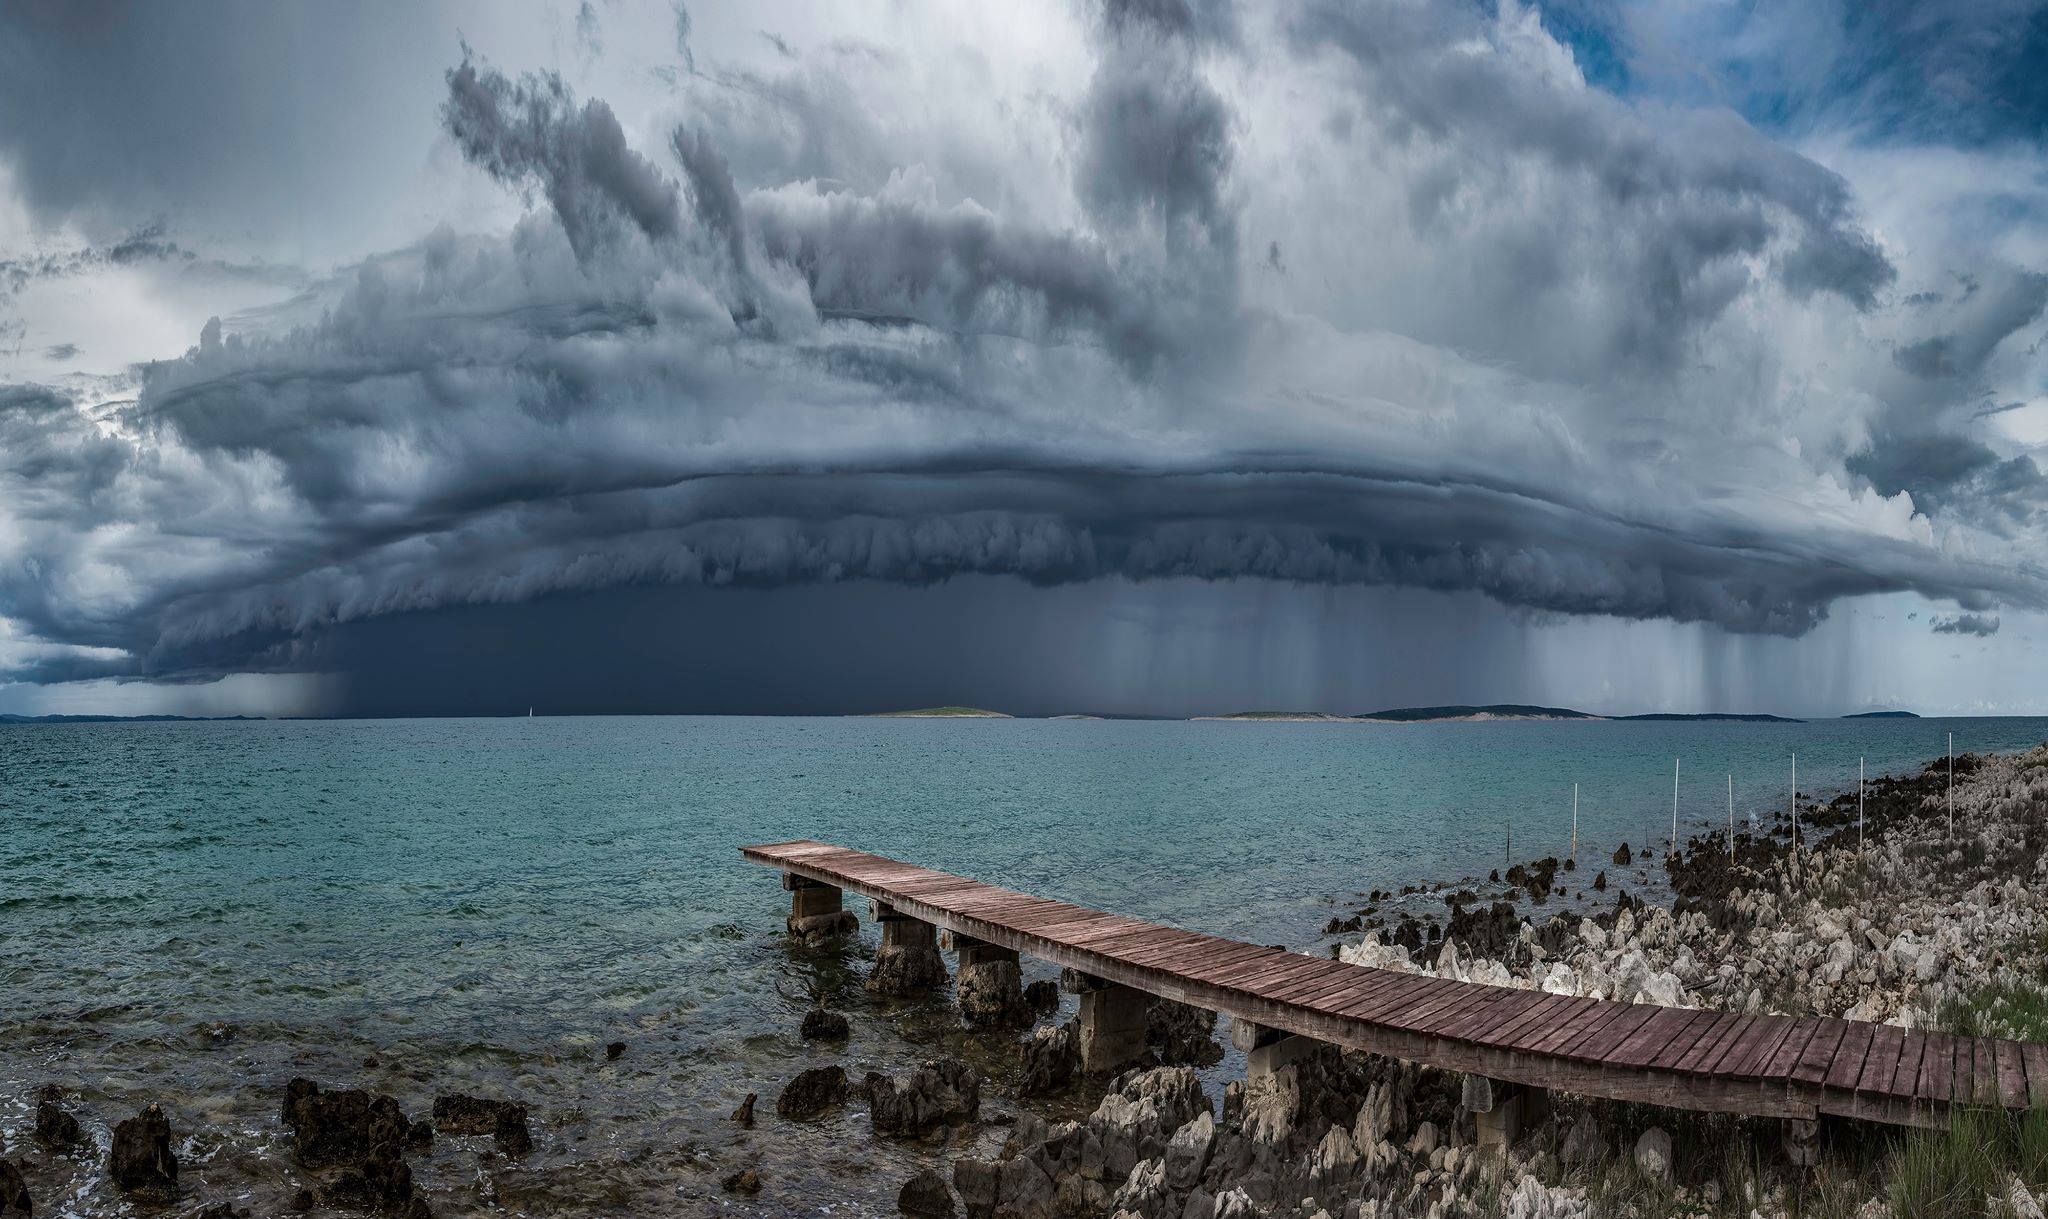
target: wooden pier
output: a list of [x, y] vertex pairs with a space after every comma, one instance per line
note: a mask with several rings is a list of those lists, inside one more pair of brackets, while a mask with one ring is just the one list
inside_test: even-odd
[[2048, 1046], [1828, 1018], [1728, 1013], [1564, 996], [1359, 966], [1177, 929], [1038, 897], [832, 845], [798, 841], [742, 848], [745, 857], [807, 884], [862, 894], [891, 911], [966, 938], [1069, 967], [1109, 988], [1125, 988], [1224, 1013], [1253, 1032], [1237, 1040], [1247, 1050], [1289, 1034], [1516, 1085], [1683, 1109], [1800, 1119], [1831, 1115], [1903, 1125], [1939, 1125], [1953, 1106], [2018, 1109], [2048, 1105]]

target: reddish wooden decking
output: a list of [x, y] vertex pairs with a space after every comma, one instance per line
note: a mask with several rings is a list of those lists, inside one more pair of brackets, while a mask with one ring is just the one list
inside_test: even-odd
[[1578, 998], [1374, 969], [1172, 928], [1033, 896], [829, 844], [799, 841], [741, 849], [747, 859], [872, 898], [932, 924], [1147, 992], [1316, 1039], [1447, 1069], [1579, 1094], [1698, 1110], [1805, 1119], [1825, 1113], [1899, 1124], [1936, 1125], [1951, 1105], [2015, 1108], [2048, 1105], [2048, 1046], [1926, 1032], [1829, 1018], [1734, 1014]]

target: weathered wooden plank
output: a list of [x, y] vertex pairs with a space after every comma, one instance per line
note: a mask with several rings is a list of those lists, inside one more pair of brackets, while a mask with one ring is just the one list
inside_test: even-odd
[[1669, 1040], [1665, 1047], [1644, 1064], [1649, 1070], [1674, 1070], [1697, 1045], [1704, 1041], [1711, 1041], [1735, 1021], [1735, 1017], [1717, 1011], [1704, 1010], [1695, 1012], [1693, 1020]]
[[1853, 1091], [1860, 1076], [1875, 1028], [1866, 1022], [1846, 1022], [1848, 1026], [1844, 1036], [1834, 1053], [1823, 1081], [1827, 1087]]
[[1756, 1070], [1761, 1076], [1768, 1079], [1787, 1079], [1806, 1045], [1821, 1027], [1819, 1021], [1809, 1017], [1795, 1017], [1790, 1031], [1777, 1048]]
[[1950, 1102], [1954, 1068], [1955, 1037], [1942, 1031], [1929, 1034], [1927, 1051], [1923, 1056], [1915, 1087], [1916, 1098], [1944, 1107]]
[[1652, 1017], [1605, 1055], [1606, 1061], [1613, 1065], [1634, 1068], [1643, 1067], [1661, 1051], [1668, 1047], [1672, 1039], [1699, 1018], [1701, 1013], [1695, 1010], [1680, 1008], [1659, 1008]]
[[1971, 1103], [1979, 1106], [1990, 1107], [1998, 1104], [1998, 1091], [1996, 1079], [1995, 1051], [1992, 1042], [1986, 1038], [1971, 1038], [1973, 1054], [1973, 1086], [1971, 1096]]
[[1886, 1094], [1889, 1089], [1889, 1082], [1896, 1067], [1904, 1037], [1904, 1030], [1895, 1025], [1882, 1025], [1875, 1033], [1855, 1090], [1862, 1094]]
[[1919, 1068], [1928, 1049], [1928, 1037], [1925, 1031], [1909, 1029], [1902, 1041], [1899, 1058], [1889, 1084], [1885, 1090], [1892, 1096], [1908, 1101], [1914, 1098]]
[[2005, 1108], [2018, 1109], [2025, 1108], [2029, 1105], [2026, 1075], [2018, 1043], [2005, 1039], [1997, 1039], [1993, 1041], [1999, 1099], [1999, 1103]]
[[1730, 1017], [1721, 1024], [1713, 1036], [1696, 1044], [1678, 1062], [1675, 1069], [1687, 1074], [1703, 1072], [1704, 1065], [1716, 1061], [1723, 1051], [1742, 1037], [1757, 1017], [1751, 1012]]
[[2027, 1042], [2021, 1048], [2028, 1079], [2029, 1105], [2035, 1108], [2048, 1108], [2048, 1046]]

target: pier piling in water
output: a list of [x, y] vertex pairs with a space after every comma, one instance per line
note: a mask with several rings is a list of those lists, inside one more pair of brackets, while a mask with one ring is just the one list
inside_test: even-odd
[[900, 912], [884, 902], [872, 901], [873, 918], [880, 924], [882, 935], [874, 966], [866, 984], [868, 991], [880, 995], [906, 997], [921, 995], [946, 984], [949, 975], [938, 950], [935, 926]]
[[858, 920], [852, 913], [844, 910], [842, 889], [785, 872], [783, 880], [784, 888], [791, 894], [791, 912], [786, 924], [789, 934], [807, 944], [817, 944], [837, 937], [854, 934], [858, 931]]
[[1147, 1011], [1150, 997], [1143, 991], [1106, 980], [1078, 970], [1063, 970], [1062, 985], [1079, 996], [1079, 1045], [1083, 1072], [1092, 1075], [1114, 1074], [1146, 1053]]
[[1031, 1022], [1032, 1012], [1023, 999], [1019, 953], [1015, 950], [956, 933], [951, 936], [957, 960], [956, 998], [963, 1018], [968, 1025], [979, 1028], [1024, 1027]]

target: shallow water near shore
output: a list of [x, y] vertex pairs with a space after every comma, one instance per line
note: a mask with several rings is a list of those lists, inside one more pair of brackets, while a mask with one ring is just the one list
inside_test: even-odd
[[[740, 861], [738, 844], [813, 836], [1055, 897], [1259, 942], [1313, 948], [1329, 915], [1354, 910], [1363, 891], [1480, 873], [1503, 863], [1510, 826], [1517, 860], [1566, 851], [1574, 781], [1580, 784], [1580, 854], [1591, 864], [1624, 840], [1661, 846], [1670, 828], [1672, 758], [1679, 758], [1682, 830], [1725, 824], [1730, 773], [1738, 819], [1784, 808], [1794, 751], [1805, 793], [1853, 789], [1860, 754], [1873, 775], [1918, 769], [1954, 736], [1958, 752], [2019, 750], [2048, 739], [2048, 719], [1834, 720], [1809, 723], [1531, 723], [1398, 725], [871, 719], [533, 719], [0, 726], [0, 1134], [20, 1148], [37, 1086], [58, 1083], [103, 1148], [107, 1123], [161, 1100], [182, 1139], [189, 1196], [273, 1202], [294, 1188], [275, 1111], [291, 1075], [390, 1092], [418, 1116], [440, 1091], [470, 1090], [530, 1104], [537, 1150], [516, 1166], [481, 1142], [446, 1140], [417, 1166], [439, 1214], [892, 1213], [896, 1187], [929, 1153], [876, 1143], [857, 1109], [799, 1128], [772, 1117], [774, 1091], [800, 1067], [830, 1061], [897, 1071], [936, 1038], [1001, 1070], [1003, 1047], [960, 1038], [941, 1007], [874, 1010], [859, 993], [861, 954], [793, 955], [777, 935], [787, 902], [770, 874]], [[120, 1213], [95, 1166], [38, 1176], [47, 1214]], [[855, 1039], [842, 1050], [807, 1047], [795, 1034], [802, 1010], [823, 990], [854, 1016]], [[717, 1178], [741, 1162], [757, 1162], [767, 1185], [758, 1200], [728, 1203]], [[761, 1127], [744, 1135], [725, 1117], [747, 1091], [761, 1092]]]

